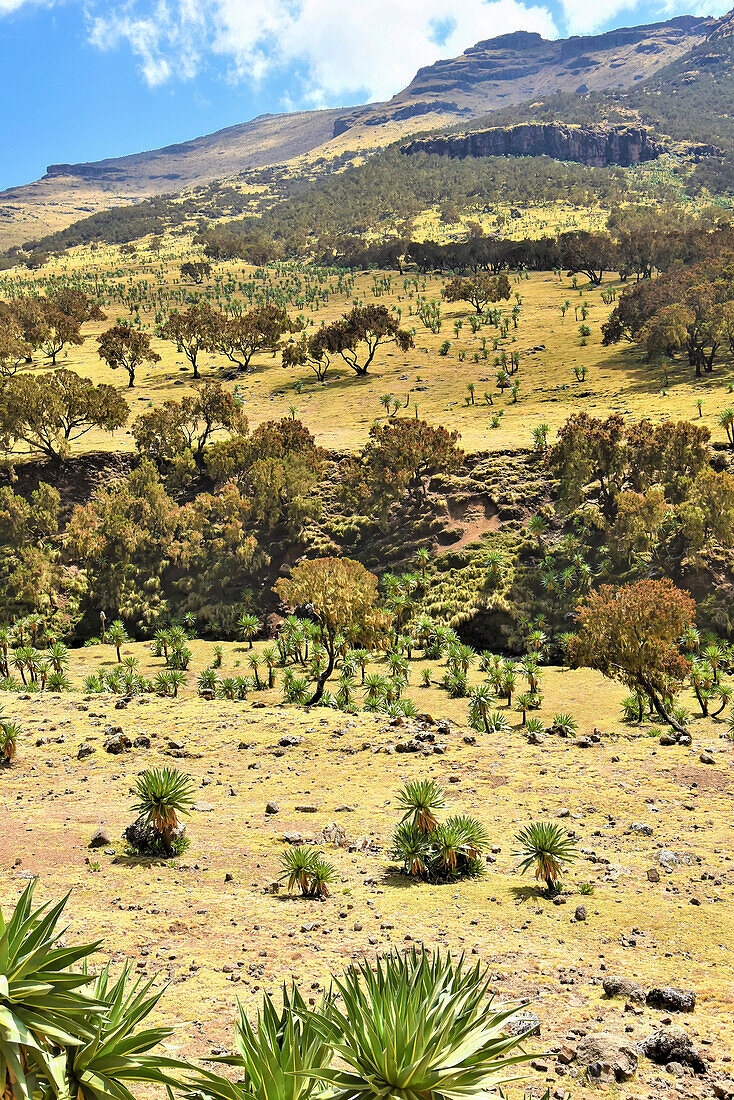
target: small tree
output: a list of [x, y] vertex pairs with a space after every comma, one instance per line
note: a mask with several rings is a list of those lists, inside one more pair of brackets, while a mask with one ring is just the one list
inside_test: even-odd
[[464, 454], [456, 445], [460, 437], [457, 432], [450, 432], [443, 427], [433, 427], [425, 421], [413, 419], [400, 420], [373, 425], [364, 456], [377, 482], [385, 488], [391, 488], [392, 495], [398, 495], [406, 490], [417, 499], [427, 497], [426, 479], [435, 473], [455, 471], [461, 464]]
[[447, 302], [467, 301], [472, 305], [477, 314], [481, 314], [489, 303], [504, 300], [509, 300], [512, 294], [511, 286], [507, 275], [503, 273], [497, 276], [482, 273], [469, 278], [454, 277], [442, 290], [442, 295]]
[[307, 705], [313, 706], [320, 700], [326, 683], [334, 670], [337, 635], [349, 633], [355, 640], [363, 639], [369, 641], [382, 625], [381, 615], [376, 610], [378, 579], [359, 563], [350, 559], [330, 557], [303, 561], [294, 568], [290, 577], [279, 580], [274, 587], [281, 600], [292, 609], [303, 608], [319, 625], [320, 639], [326, 651], [327, 663], [317, 679], [316, 688]]
[[239, 316], [221, 320], [216, 331], [214, 346], [242, 371], [249, 369], [252, 357], [256, 352], [267, 351], [274, 354], [280, 349], [283, 336], [288, 332], [296, 331], [300, 326], [291, 321], [286, 310], [272, 303], [267, 303]]
[[199, 378], [198, 363], [198, 356], [201, 351], [210, 351], [214, 349], [217, 332], [221, 321], [219, 315], [205, 303], [198, 302], [182, 312], [177, 310], [172, 311], [166, 322], [159, 327], [158, 334], [164, 339], [172, 341], [191, 363], [194, 378]]
[[564, 828], [560, 824], [539, 822], [531, 824], [522, 829], [515, 838], [520, 847], [515, 855], [521, 859], [520, 867], [521, 873], [535, 867], [536, 879], [543, 879], [546, 883], [548, 893], [552, 894], [556, 889], [565, 865], [573, 861], [577, 855], [575, 845]]
[[211, 264], [207, 261], [186, 261], [180, 265], [180, 271], [183, 278], [187, 278], [198, 285], [202, 283], [204, 278], [208, 278], [211, 274], [212, 269]]
[[226, 430], [239, 437], [247, 434], [248, 422], [240, 403], [218, 382], [207, 382], [197, 395], [185, 397], [180, 401], [166, 401], [163, 405], [137, 417], [131, 428], [139, 451], [160, 465], [174, 461], [184, 450], [189, 449], [198, 463], [202, 461], [205, 448], [217, 430]]
[[310, 336], [303, 336], [299, 342], [287, 346], [284, 350], [283, 365], [289, 367], [307, 365], [313, 370], [319, 380], [323, 380], [334, 356], [339, 355], [348, 366], [359, 376], [366, 375], [380, 344], [392, 341], [402, 350], [406, 351], [414, 346], [413, 337], [408, 331], [400, 328], [399, 320], [383, 305], [368, 305], [355, 307], [340, 319], [324, 326]]
[[24, 374], [5, 380], [0, 388], [0, 448], [7, 451], [18, 443], [24, 443], [32, 450], [58, 461], [68, 457], [71, 444], [96, 426], [111, 431], [125, 424], [130, 409], [123, 396], [107, 384], [94, 385], [90, 380], [67, 370], [59, 370], [41, 377]]
[[569, 643], [569, 657], [576, 665], [599, 669], [605, 676], [623, 683], [631, 692], [640, 692], [648, 698], [660, 718], [679, 732], [684, 732], [684, 727], [671, 712], [671, 700], [681, 687], [690, 667], [680, 648], [680, 639], [693, 624], [695, 613], [695, 602], [689, 594], [680, 590], [669, 580], [646, 579], [616, 588], [606, 584], [588, 596], [578, 613], [581, 630]]
[[99, 346], [98, 351], [100, 358], [104, 360], [112, 370], [123, 368], [129, 375], [128, 389], [134, 387], [136, 370], [143, 362], [158, 363], [161, 357], [152, 349], [149, 335], [139, 331], [124, 323], [119, 323], [107, 330], [97, 338]]
[[82, 345], [84, 338], [81, 333], [81, 323], [77, 318], [66, 313], [53, 302], [42, 298], [41, 303], [45, 333], [40, 347], [51, 360], [52, 365], [56, 365], [57, 355], [68, 345]]

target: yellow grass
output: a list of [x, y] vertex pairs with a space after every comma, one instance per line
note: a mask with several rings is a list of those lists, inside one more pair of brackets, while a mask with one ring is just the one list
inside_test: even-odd
[[[118, 711], [114, 696], [32, 696], [13, 703], [17, 719], [27, 732], [14, 768], [0, 772], [0, 802], [4, 826], [0, 847], [0, 902], [11, 906], [29, 875], [40, 874], [43, 899], [73, 888], [70, 910], [74, 937], [103, 936], [116, 962], [129, 957], [140, 972], [170, 980], [164, 1011], [178, 1029], [169, 1047], [189, 1056], [205, 1056], [218, 1045], [229, 1045], [235, 994], [249, 1004], [295, 974], [307, 994], [356, 956], [416, 942], [479, 953], [495, 975], [500, 995], [532, 1000], [543, 1034], [532, 1046], [539, 1054], [561, 1044], [572, 1029], [616, 1031], [638, 1040], [659, 1025], [662, 1013], [647, 1009], [639, 1016], [602, 997], [598, 979], [619, 972], [647, 985], [674, 983], [698, 991], [697, 1012], [681, 1022], [695, 1035], [712, 1040], [717, 1066], [733, 1040], [730, 947], [732, 937], [731, 748], [720, 741], [719, 723], [694, 723], [694, 748], [662, 748], [645, 731], [624, 726], [618, 719], [619, 688], [591, 672], [545, 672], [543, 717], [560, 708], [577, 716], [580, 734], [601, 730], [602, 743], [587, 750], [555, 737], [531, 747], [517, 727], [499, 739], [476, 734], [477, 745], [464, 744], [466, 702], [412, 686], [410, 693], [433, 717], [453, 719], [444, 756], [378, 752], [411, 734], [379, 718], [284, 707], [257, 709], [266, 692], [245, 703], [197, 700], [193, 692], [196, 672], [213, 658], [212, 643], [196, 642], [189, 684], [178, 701], [144, 697]], [[449, 792], [446, 812], [472, 812], [486, 824], [493, 841], [494, 860], [481, 880], [444, 886], [414, 884], [398, 875], [386, 852], [397, 812], [395, 792], [400, 783], [418, 776], [434, 776]], [[191, 851], [171, 864], [134, 864], [124, 858], [120, 832], [131, 819], [129, 787], [142, 767], [177, 765], [195, 776], [198, 802], [188, 822]], [[284, 832], [314, 838], [333, 821], [341, 823], [351, 844], [366, 836], [374, 851], [327, 850], [340, 875], [333, 897], [322, 903], [263, 893], [277, 875]], [[566, 874], [567, 903], [557, 907], [540, 894], [532, 878], [517, 875], [513, 836], [528, 820], [555, 819], [566, 809], [583, 857]], [[117, 758], [103, 752], [104, 730], [111, 725], [152, 737], [152, 746]], [[116, 662], [111, 646], [74, 651], [71, 673], [76, 684], [84, 672]], [[110, 831], [115, 855], [86, 849], [91, 833], [102, 822]], [[245, 671], [246, 647], [225, 644], [223, 673]], [[648, 1064], [621, 1094], [634, 1097], [646, 1093], [657, 1073]], [[150, 673], [164, 664], [140, 644], [123, 647]], [[681, 865], [667, 873], [655, 858], [660, 846], [680, 854]], [[283, 750], [276, 744], [285, 733], [303, 737], [301, 745]], [[716, 750], [715, 767], [698, 762], [702, 745]], [[628, 832], [633, 821], [652, 825], [651, 838]], [[185, 746], [185, 760], [167, 755], [170, 740]], [[98, 751], [80, 762], [76, 752], [87, 741]], [[580, 903], [589, 911], [584, 924], [572, 919]], [[563, 1078], [576, 1096], [587, 1095], [580, 1083]], [[279, 815], [265, 815], [267, 801], [279, 803]], [[582, 882], [594, 884], [593, 896], [578, 894]], [[660, 869], [660, 884], [647, 881], [652, 866]], [[554, 1075], [530, 1072], [538, 1085]], [[34, 744], [41, 735], [64, 743]], [[298, 812], [299, 805], [314, 805], [316, 813]]]
[[[647, 363], [636, 348], [626, 345], [604, 349], [599, 331], [611, 308], [601, 301], [601, 292], [623, 284], [608, 276], [600, 291], [578, 275], [576, 290], [568, 277], [536, 272], [512, 284], [523, 300], [519, 324], [499, 346], [520, 353], [519, 401], [497, 391], [492, 341], [499, 331], [487, 324], [473, 337], [467, 319], [472, 309], [464, 304], [443, 306], [441, 333], [431, 334], [411, 312], [419, 296], [438, 300], [444, 278], [410, 273], [405, 277], [419, 282], [404, 288], [404, 277], [392, 272], [390, 291], [375, 298], [372, 288], [380, 273], [358, 274], [352, 296], [333, 294], [325, 307], [302, 312], [315, 326], [341, 315], [355, 300], [402, 308], [402, 325], [415, 329], [415, 349], [404, 354], [391, 345], [381, 347], [368, 377], [358, 378], [344, 366], [334, 366], [322, 386], [309, 371], [284, 371], [279, 356], [256, 355], [251, 372], [226, 385], [239, 387], [251, 425], [295, 411], [325, 447], [348, 450], [363, 446], [372, 422], [385, 414], [379, 398], [388, 391], [401, 401], [403, 416], [418, 416], [461, 432], [463, 446], [470, 451], [520, 448], [530, 444], [532, 426], [547, 421], [553, 433], [571, 413], [582, 410], [601, 416], [615, 411], [633, 417], [698, 419], [697, 399], [702, 399], [702, 422], [710, 428], [714, 439], [725, 439], [716, 417], [730, 402], [731, 364], [724, 362], [702, 380], [681, 360], [670, 371], [667, 388], [660, 366]], [[140, 369], [134, 390], [126, 390], [127, 376], [111, 372], [98, 356], [95, 337], [107, 324], [85, 325], [86, 343], [61, 355], [58, 364], [125, 389], [131, 405], [131, 419], [149, 407], [192, 391], [194, 383], [188, 361], [169, 343], [153, 338], [162, 363]], [[104, 272], [118, 283], [142, 277], [168, 291], [182, 289], [177, 265], [192, 252], [188, 238], [173, 238], [159, 258], [143, 251], [140, 256], [126, 257], [116, 249], [77, 250], [68, 258], [53, 261], [41, 276]], [[128, 450], [134, 446], [128, 429], [111, 438], [105, 433], [88, 433], [82, 449]], [[200, 355], [202, 378], [218, 378], [232, 368], [223, 355]], [[236, 263], [215, 264], [215, 274], [236, 280], [247, 279], [255, 270]], [[583, 347], [574, 309], [588, 302], [591, 336]], [[110, 320], [130, 315], [119, 301], [107, 309]], [[473, 363], [483, 336], [487, 339], [488, 359]], [[467, 384], [475, 384], [475, 406], [466, 405]], [[445, 340], [451, 340], [450, 354], [442, 358], [437, 351]], [[492, 413], [503, 412], [499, 428], [490, 428]], [[154, 316], [142, 314], [142, 324], [153, 332]], [[572, 368], [587, 368], [585, 381], [577, 381]], [[44, 371], [49, 365], [39, 358], [31, 370]], [[465, 322], [458, 338], [454, 335], [454, 320]], [[484, 403], [484, 390], [493, 394], [493, 408]], [[560, 306], [567, 300], [572, 305], [563, 320]], [[298, 395], [292, 386], [300, 379], [304, 391]], [[20, 276], [31, 285], [39, 276]], [[507, 311], [513, 302], [500, 304]]]

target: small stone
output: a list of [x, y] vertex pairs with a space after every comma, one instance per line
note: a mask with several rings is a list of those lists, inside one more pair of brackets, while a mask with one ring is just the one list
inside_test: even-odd
[[104, 848], [112, 843], [112, 840], [109, 833], [103, 826], [94, 831], [90, 839], [89, 846], [91, 848]]
[[274, 815], [279, 813], [279, 806], [276, 802], [270, 801], [266, 803], [265, 812], [268, 815]]
[[505, 1030], [514, 1036], [535, 1036], [540, 1035], [540, 1021], [538, 1016], [534, 1013], [527, 1010], [520, 1010], [511, 1017], [505, 1025]]
[[655, 868], [651, 868], [647, 870], [647, 876], [648, 880], [652, 883], [660, 883], [660, 875], [659, 871]]
[[119, 728], [108, 727], [105, 731], [105, 736], [107, 739], [104, 743], [104, 748], [107, 753], [115, 755], [119, 755], [127, 751], [132, 747], [132, 743], [125, 733]]
[[588, 916], [586, 908], [581, 905], [576, 908], [575, 913], [575, 919], [582, 922], [587, 920], [587, 916]]
[[715, 760], [712, 754], [705, 751], [700, 754], [699, 758], [700, 762], [704, 764], [711, 765], [715, 764]]
[[309, 804], [295, 805], [295, 809], [297, 812], [310, 814], [318, 812], [318, 807], [315, 805]]
[[85, 743], [81, 745], [78, 751], [77, 755], [77, 759], [81, 760], [95, 753], [97, 749], [93, 746]]

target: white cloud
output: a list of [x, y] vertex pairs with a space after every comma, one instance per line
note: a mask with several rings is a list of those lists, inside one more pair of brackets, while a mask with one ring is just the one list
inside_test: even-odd
[[[634, 25], [641, 21], [648, 23], [668, 19], [677, 15], [688, 14], [721, 16], [729, 7], [729, 0], [659, 0], [651, 5], [646, 3], [644, 12], [639, 17], [633, 13], [642, 6], [641, 0], [608, 0], [605, 5], [594, 5], [585, 0], [560, 0], [565, 23], [569, 33], [584, 35], [593, 33], [610, 26], [619, 26], [626, 21], [628, 25]], [[616, 18], [624, 12], [629, 12], [630, 16], [623, 19]]]
[[154, 4], [130, 1], [118, 8], [92, 17], [91, 40], [104, 49], [126, 42], [138, 58], [146, 81], [153, 85], [177, 78], [191, 79], [206, 64], [217, 64], [231, 80], [255, 83], [280, 70], [296, 70], [301, 86], [300, 96], [291, 88], [291, 99], [318, 105], [337, 102], [353, 93], [375, 100], [387, 98], [409, 83], [418, 68], [441, 58], [454, 56], [477, 41], [518, 29], [534, 30], [553, 38], [557, 32], [549, 9], [541, 4], [525, 4], [518, 0], [161, 0]]
[[53, 5], [54, 0], [0, 0], [0, 17], [7, 15], [19, 10], [21, 7], [42, 6], [49, 7]]

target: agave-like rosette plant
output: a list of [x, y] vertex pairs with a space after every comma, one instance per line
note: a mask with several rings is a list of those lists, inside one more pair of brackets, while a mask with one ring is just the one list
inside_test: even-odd
[[0, 714], [0, 762], [8, 764], [11, 764], [16, 755], [18, 744], [22, 736], [22, 731], [19, 725], [10, 719]]
[[393, 834], [391, 852], [392, 857], [401, 861], [408, 874], [417, 877], [422, 877], [428, 874], [433, 858], [433, 849], [428, 835], [416, 825], [409, 821], [402, 821], [396, 828]]
[[434, 780], [424, 780], [418, 779], [405, 784], [398, 792], [397, 797], [398, 805], [405, 811], [402, 819], [403, 823], [409, 820], [423, 832], [431, 832], [437, 825], [436, 811], [440, 810], [445, 804], [445, 793], [442, 787]]
[[136, 1100], [130, 1086], [139, 1083], [174, 1089], [180, 1086], [183, 1063], [157, 1052], [150, 1053], [172, 1034], [172, 1029], [161, 1027], [138, 1030], [139, 1025], [152, 1013], [164, 991], [151, 992], [152, 982], [132, 979], [130, 968], [127, 964], [118, 977], [113, 980], [107, 967], [98, 975], [92, 987], [93, 997], [106, 1006], [104, 1013], [93, 1018], [94, 1031], [90, 1039], [68, 1051], [66, 1072], [71, 1094], [79, 1100]]
[[166, 843], [170, 843], [174, 831], [179, 823], [179, 815], [188, 815], [192, 803], [193, 782], [190, 776], [173, 768], [148, 769], [138, 777], [132, 791], [139, 798], [132, 808], [140, 815], [157, 831]]
[[286, 880], [286, 888], [290, 891], [298, 887], [304, 895], [308, 893], [311, 874], [319, 860], [320, 854], [319, 850], [311, 847], [296, 846], [286, 850], [281, 857], [281, 879]]
[[66, 1093], [62, 1048], [80, 1046], [94, 1037], [93, 1014], [105, 1012], [105, 1005], [90, 991], [88, 974], [71, 968], [90, 957], [100, 944], [94, 943], [62, 946], [60, 942], [65, 930], [59, 923], [68, 895], [56, 903], [33, 908], [34, 880], [27, 884], [7, 924], [0, 912], [0, 1095], [14, 1099], [28, 1100], [49, 1089], [60, 1097]]
[[373, 1100], [390, 1097], [396, 1100], [467, 1100], [488, 1095], [518, 1076], [514, 1067], [532, 1057], [519, 1049], [523, 1036], [507, 1035], [506, 1024], [519, 1009], [517, 1005], [495, 1005], [489, 997], [489, 981], [479, 965], [466, 968], [462, 958], [455, 963], [450, 955], [411, 952], [404, 957], [396, 952], [377, 962], [374, 971], [366, 960], [346, 971], [343, 977], [333, 982], [342, 1000], [330, 999], [319, 1019], [339, 1063], [311, 1073], [327, 1085], [334, 1100]]
[[456, 834], [458, 850], [463, 858], [470, 861], [477, 860], [490, 844], [490, 837], [485, 827], [478, 819], [465, 815], [457, 815], [448, 818], [443, 827], [449, 828]]
[[217, 1056], [213, 1061], [235, 1067], [243, 1079], [234, 1082], [214, 1071], [196, 1070], [190, 1082], [198, 1093], [211, 1100], [305, 1100], [321, 1087], [314, 1074], [326, 1067], [332, 1056], [331, 1046], [316, 1023], [319, 1011], [310, 1012], [295, 984], [290, 990], [284, 984], [282, 1011], [277, 1010], [270, 995], [266, 995], [254, 1025], [248, 1019], [242, 1006], [238, 1004], [239, 1016], [236, 1033], [237, 1055]]

